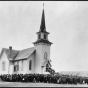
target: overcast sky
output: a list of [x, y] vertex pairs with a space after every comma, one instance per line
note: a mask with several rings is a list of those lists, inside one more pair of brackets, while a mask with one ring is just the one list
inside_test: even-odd
[[46, 30], [51, 33], [49, 35], [49, 40], [54, 43], [51, 46], [51, 55], [50, 57], [52, 61], [52, 68], [56, 70], [57, 71], [88, 71], [88, 3], [87, 1], [0, 1], [0, 51], [3, 47], [7, 48], [12, 45], [13, 49], [19, 50], [35, 46], [32, 43], [36, 41], [37, 37], [36, 32], [38, 32], [40, 27], [42, 13], [43, 7], [43, 2], [44, 2], [45, 18], [46, 26]]

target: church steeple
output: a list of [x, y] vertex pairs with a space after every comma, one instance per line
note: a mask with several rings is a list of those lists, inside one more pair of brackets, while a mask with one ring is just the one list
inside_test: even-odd
[[45, 20], [44, 9], [44, 2], [43, 5], [43, 9], [41, 22], [40, 29], [41, 32], [46, 32]]
[[44, 4], [43, 3], [43, 8], [42, 13], [41, 20], [39, 28], [39, 31], [37, 33], [37, 40], [33, 43], [36, 51], [35, 56], [36, 58], [35, 63], [35, 67], [36, 69], [35, 74], [38, 70], [40, 73], [46, 73], [47, 74], [46, 70], [47, 66], [46, 64], [49, 64], [49, 66], [51, 65], [47, 62], [50, 61], [50, 48], [52, 43], [48, 40], [48, 36], [49, 32], [46, 31], [45, 18], [44, 8]]
[[49, 32], [46, 31], [45, 19], [44, 8], [44, 2], [43, 4], [43, 8], [41, 21], [40, 28], [39, 32], [37, 32], [38, 38], [36, 42], [34, 42], [34, 46], [36, 44], [42, 43], [51, 45], [52, 43], [48, 40], [48, 36]]
[[43, 8], [41, 21], [40, 28], [39, 32], [36, 33], [38, 33], [43, 32], [48, 34], [50, 33], [46, 31], [45, 19], [44, 6], [44, 2], [43, 4]]

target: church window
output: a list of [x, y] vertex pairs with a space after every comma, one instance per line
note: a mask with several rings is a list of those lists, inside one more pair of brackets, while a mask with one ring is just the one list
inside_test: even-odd
[[46, 35], [44, 33], [44, 39], [46, 39]]
[[19, 71], [19, 61], [17, 61], [17, 71]]
[[3, 61], [2, 64], [2, 70], [5, 71], [5, 61]]
[[29, 64], [29, 70], [31, 70], [32, 66], [32, 61], [30, 59]]
[[14, 65], [14, 71], [19, 71], [19, 63], [18, 60], [16, 65]]
[[39, 40], [41, 38], [41, 34], [39, 34], [38, 37]]
[[16, 64], [14, 67], [14, 71], [16, 71]]

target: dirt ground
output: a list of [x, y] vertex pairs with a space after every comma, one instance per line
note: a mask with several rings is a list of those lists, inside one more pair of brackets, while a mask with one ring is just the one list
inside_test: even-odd
[[88, 87], [88, 85], [86, 84], [76, 84], [78, 85], [71, 84], [73, 85], [69, 84], [59, 84], [45, 83], [28, 83], [14, 82], [0, 82], [0, 87]]

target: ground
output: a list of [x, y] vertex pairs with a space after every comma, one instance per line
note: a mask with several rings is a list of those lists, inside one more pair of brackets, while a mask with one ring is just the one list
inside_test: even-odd
[[28, 83], [14, 82], [0, 82], [0, 87], [88, 87], [88, 85], [86, 84], [79, 84], [75, 85], [67, 84], [58, 84], [44, 83]]

